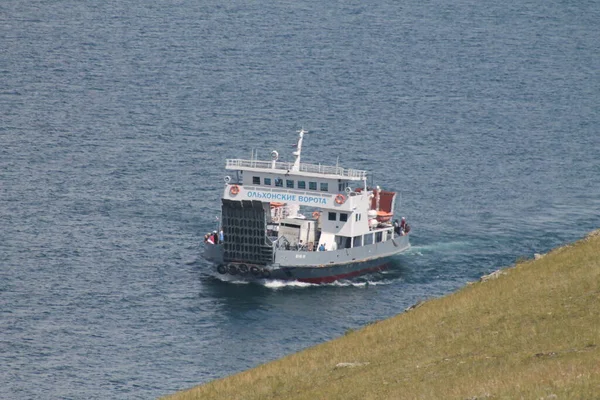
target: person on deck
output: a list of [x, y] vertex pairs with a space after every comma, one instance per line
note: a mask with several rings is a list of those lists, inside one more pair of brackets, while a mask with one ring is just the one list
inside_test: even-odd
[[394, 232], [399, 235], [400, 233], [400, 225], [397, 219], [395, 219], [393, 224], [394, 228]]
[[321, 251], [325, 251], [326, 249], [325, 250], [325, 246], [323, 243], [320, 245], [318, 250]]
[[405, 219], [403, 216], [402, 219], [398, 227], [398, 231], [397, 234], [401, 236], [403, 236], [405, 233], [404, 228], [405, 230], [405, 223], [406, 225]]

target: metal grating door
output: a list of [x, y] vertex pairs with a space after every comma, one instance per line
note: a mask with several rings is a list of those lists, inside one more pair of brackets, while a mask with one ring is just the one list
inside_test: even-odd
[[266, 237], [266, 225], [270, 216], [270, 207], [269, 203], [263, 203], [259, 201], [251, 200], [234, 201], [226, 199], [222, 199], [222, 225], [224, 236], [224, 262], [240, 262], [252, 264], [266, 265], [273, 261], [273, 249], [272, 242]]

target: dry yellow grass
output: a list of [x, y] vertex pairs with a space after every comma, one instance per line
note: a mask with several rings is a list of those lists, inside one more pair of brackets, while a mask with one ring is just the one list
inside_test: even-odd
[[[598, 231], [575, 244], [554, 250], [539, 260], [522, 262], [497, 274], [497, 278], [469, 285], [450, 295], [423, 303], [419, 307], [387, 320], [378, 322], [340, 338], [241, 373], [169, 396], [173, 400], [206, 399], [345, 399], [600, 399], [600, 235]], [[342, 362], [362, 363], [353, 367], [335, 367]]]

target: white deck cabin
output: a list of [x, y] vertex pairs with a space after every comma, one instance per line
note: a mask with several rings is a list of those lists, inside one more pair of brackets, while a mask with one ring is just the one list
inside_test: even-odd
[[[304, 131], [299, 131], [300, 136], [296, 150], [293, 154], [296, 158], [294, 163], [278, 161], [278, 153], [274, 150], [270, 161], [236, 159], [227, 159], [225, 168], [236, 175], [225, 177], [224, 199], [235, 200], [254, 200], [271, 203], [272, 208], [283, 208], [274, 212], [283, 212], [277, 220], [285, 218], [306, 219], [299, 211], [301, 206], [306, 214], [318, 220], [320, 230], [319, 243], [309, 246], [315, 250], [322, 244], [329, 250], [357, 247], [391, 239], [394, 235], [390, 223], [378, 223], [374, 218], [372, 208], [373, 191], [367, 189], [367, 171], [317, 164], [299, 163]], [[294, 245], [298, 238], [290, 241]]]

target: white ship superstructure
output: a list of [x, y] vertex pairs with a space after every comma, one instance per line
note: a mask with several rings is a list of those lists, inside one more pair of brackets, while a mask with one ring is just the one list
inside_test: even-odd
[[220, 273], [259, 278], [297, 279], [312, 282], [325, 282], [382, 268], [389, 257], [409, 248], [407, 229], [403, 231], [392, 225], [396, 193], [367, 187], [367, 171], [326, 165], [301, 163], [302, 142], [306, 131], [300, 130], [294, 162], [281, 162], [276, 151], [271, 152], [271, 160], [264, 161], [258, 160], [230, 159], [226, 160], [226, 170], [230, 171], [226, 177], [222, 201], [222, 243], [207, 244], [205, 255], [217, 264]]

